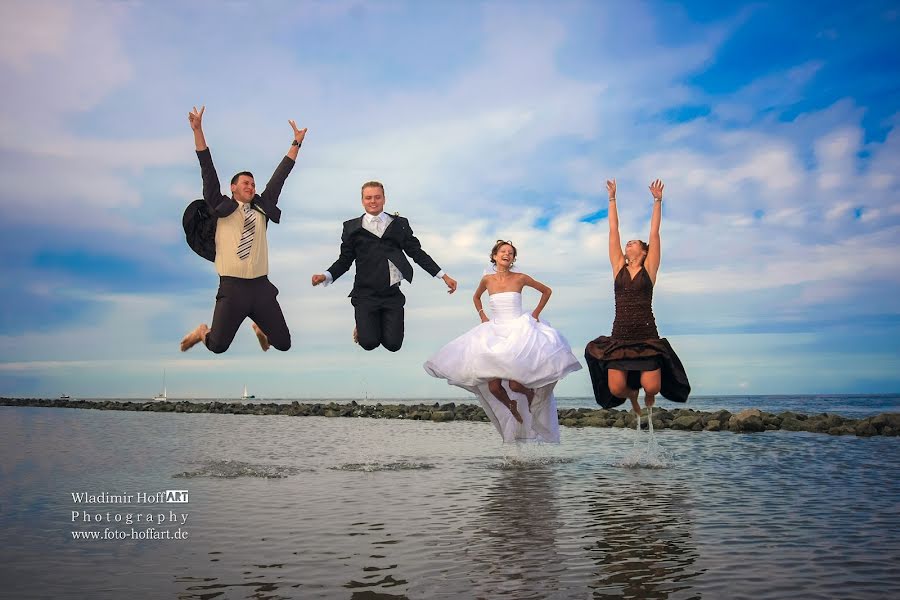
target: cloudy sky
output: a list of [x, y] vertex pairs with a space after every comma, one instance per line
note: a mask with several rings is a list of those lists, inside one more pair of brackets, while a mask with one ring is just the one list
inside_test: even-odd
[[[235, 397], [245, 384], [259, 397], [445, 397], [465, 394], [425, 375], [420, 364], [440, 346], [479, 322], [471, 298], [495, 238], [512, 239], [519, 249], [519, 267], [555, 290], [544, 315], [582, 355], [585, 342], [610, 330], [613, 314], [611, 271], [608, 262], [605, 178], [617, 177], [622, 237], [646, 239], [652, 202], [646, 185], [657, 176], [665, 181], [662, 263], [655, 293], [657, 325], [681, 355], [696, 394], [865, 393], [900, 391], [900, 43], [900, 11], [896, 2], [820, 2], [815, 10], [790, 2], [324, 2], [26, 1], [0, 3], [0, 154], [3, 270], [0, 321], [0, 396], [148, 397], [160, 390], [165, 371], [170, 397]], [[178, 350], [184, 332], [211, 318], [217, 280], [213, 266], [188, 250], [181, 229], [181, 212], [202, 190], [187, 112], [202, 103], [206, 136], [223, 181], [238, 170], [251, 169], [263, 185], [292, 140], [289, 117], [310, 130], [281, 198], [282, 223], [269, 228], [270, 268], [295, 344], [288, 353], [261, 353], [247, 321], [227, 354]], [[400, 353], [365, 352], [352, 344], [351, 271], [329, 288], [311, 288], [309, 279], [336, 259], [342, 221], [360, 214], [359, 185], [370, 178], [385, 182], [389, 209], [407, 215], [425, 248], [461, 285], [454, 296], [419, 268], [407, 294], [406, 342]], [[591, 393], [586, 369], [560, 383], [559, 395], [583, 396]]]

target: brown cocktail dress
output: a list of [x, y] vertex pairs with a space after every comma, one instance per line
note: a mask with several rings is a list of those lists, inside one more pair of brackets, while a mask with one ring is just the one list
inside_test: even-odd
[[621, 268], [614, 281], [615, 315], [611, 336], [601, 336], [588, 343], [585, 350], [585, 357], [592, 382], [596, 402], [605, 409], [622, 405], [627, 400], [613, 395], [608, 388], [608, 370], [613, 369], [627, 371], [629, 389], [640, 389], [640, 372], [661, 369], [661, 395], [671, 401], [686, 402], [690, 391], [690, 385], [682, 364], [667, 340], [659, 337], [652, 309], [653, 284], [644, 266], [632, 279], [626, 264]]

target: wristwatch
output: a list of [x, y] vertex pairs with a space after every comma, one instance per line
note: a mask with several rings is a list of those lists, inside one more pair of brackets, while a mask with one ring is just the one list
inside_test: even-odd
[[296, 140], [293, 140], [291, 145], [294, 146], [300, 147], [301, 146], [301, 142], [299, 142], [295, 139]]

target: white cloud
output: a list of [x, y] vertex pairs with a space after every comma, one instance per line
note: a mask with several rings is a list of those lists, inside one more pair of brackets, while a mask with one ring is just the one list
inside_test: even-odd
[[[694, 42], [675, 48], [662, 43], [650, 8], [634, 5], [636, 31], [619, 45], [602, 45], [589, 65], [564, 63], [579, 9], [569, 5], [557, 11], [492, 3], [472, 17], [483, 41], [458, 68], [425, 83], [399, 81], [363, 89], [345, 64], [319, 64], [274, 45], [257, 44], [247, 53], [216, 57], [236, 69], [262, 64], [252, 94], [214, 87], [188, 63], [173, 66], [169, 85], [177, 97], [208, 93], [208, 133], [223, 180], [246, 160], [262, 182], [286, 146], [286, 117], [310, 118], [310, 135], [282, 196], [283, 223], [269, 229], [271, 275], [295, 339], [291, 353], [261, 353], [246, 325], [227, 355], [212, 357], [200, 347], [183, 356], [176, 348], [182, 334], [211, 315], [215, 295], [213, 269], [184, 248], [172, 255], [183, 205], [199, 194], [199, 176], [183, 114], [178, 114], [180, 133], [140, 126], [142, 116], [173, 112], [154, 78], [148, 83], [118, 26], [135, 18], [130, 5], [85, 5], [47, 17], [53, 40], [38, 37], [19, 49], [0, 42], [0, 70], [20, 85], [0, 120], [6, 190], [0, 201], [20, 207], [5, 222], [30, 225], [62, 244], [87, 231], [85, 245], [111, 254], [190, 262], [211, 284], [205, 294], [100, 295], [82, 282], [74, 297], [104, 306], [86, 322], [0, 339], [1, 371], [47, 378], [44, 390], [58, 394], [58, 378], [79, 372], [86, 390], [92, 377], [108, 386], [127, 385], [131, 393], [155, 392], [161, 364], [175, 374], [183, 394], [201, 396], [237, 391], [242, 368], [266, 375], [267, 395], [356, 394], [369, 373], [390, 369], [399, 374], [392, 382], [366, 383], [376, 395], [453, 395], [456, 391], [423, 375], [421, 364], [433, 350], [476, 323], [471, 297], [495, 238], [512, 239], [519, 248], [521, 268], [555, 289], [546, 315], [571, 341], [578, 356], [585, 341], [609, 330], [613, 310], [606, 221], [587, 224], [580, 219], [607, 206], [603, 181], [617, 176], [622, 237], [646, 239], [651, 205], [647, 184], [655, 176], [667, 181], [663, 226], [663, 262], [656, 294], [657, 319], [680, 330], [748, 327], [761, 318], [802, 324], [807, 312], [824, 308], [843, 317], [897, 313], [896, 296], [880, 293], [900, 284], [900, 215], [894, 192], [900, 148], [896, 117], [885, 141], [864, 141], [861, 108], [848, 99], [785, 123], [760, 116], [760, 109], [788, 106], [799, 99], [823, 65], [813, 61], [749, 84], [705, 117], [674, 125], [651, 116], [682, 104], [710, 104], [710, 99], [683, 81], [709, 63], [733, 24], [715, 24], [698, 31]], [[338, 254], [341, 221], [360, 214], [359, 184], [374, 177], [387, 184], [388, 210], [408, 215], [425, 248], [462, 286], [453, 297], [418, 269], [414, 286], [407, 286], [407, 340], [401, 354], [364, 353], [348, 341], [353, 322], [348, 298], [352, 271], [328, 289], [312, 289], [308, 277], [327, 268]], [[761, 393], [771, 362], [813, 369], [812, 360], [782, 361], [786, 346], [817, 338], [792, 335], [678, 336], [672, 343], [691, 360], [699, 390]], [[71, 123], [124, 91], [159, 100], [113, 133]], [[342, 16], [370, 8], [350, 2], [301, 5], [296, 18], [320, 19], [322, 27], [340, 27]], [[620, 27], [622, 6], [601, 6], [597, 29], [610, 35]], [[588, 394], [585, 372], [562, 383], [560, 393]], [[46, 100], [54, 72], [64, 72], [65, 94]], [[25, 25], [56, 5], [25, 9]], [[545, 229], [533, 225], [552, 214]], [[779, 381], [792, 381], [787, 365]]]
[[9, 0], [0, 4], [0, 61], [20, 73], [32, 70], [36, 59], [51, 57], [60, 58], [69, 44], [72, 32], [71, 23], [74, 17], [72, 4], [47, 0]]

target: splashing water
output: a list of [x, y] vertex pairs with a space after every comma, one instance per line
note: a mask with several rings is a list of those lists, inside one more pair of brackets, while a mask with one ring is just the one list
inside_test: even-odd
[[646, 445], [644, 441], [640, 426], [641, 416], [637, 415], [637, 423], [632, 447], [623, 457], [618, 465], [631, 468], [668, 468], [674, 466], [674, 458], [671, 453], [660, 446], [654, 434], [651, 405], [648, 409], [648, 432]]
[[508, 470], [527, 469], [535, 466], [572, 463], [574, 458], [558, 456], [559, 444], [530, 441], [511, 444], [503, 444], [503, 455], [500, 462], [489, 464], [489, 468], [501, 470]]
[[394, 471], [417, 470], [429, 469], [436, 468], [431, 464], [418, 462], [398, 461], [399, 462], [382, 463], [376, 462], [348, 463], [328, 468], [332, 470], [349, 471], [373, 472], [384, 471]]
[[200, 477], [223, 478], [253, 477], [262, 478], [283, 478], [299, 473], [300, 469], [291, 466], [254, 464], [233, 460], [225, 460], [221, 461], [209, 461], [203, 464], [198, 470], [188, 471], [173, 475], [174, 478], [196, 478]]

